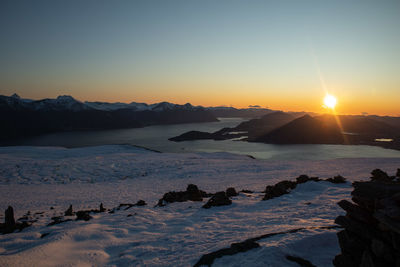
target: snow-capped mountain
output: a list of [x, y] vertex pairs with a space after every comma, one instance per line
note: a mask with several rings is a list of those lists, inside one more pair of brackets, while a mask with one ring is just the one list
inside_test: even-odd
[[127, 109], [134, 111], [153, 111], [158, 112], [176, 110], [198, 110], [204, 108], [200, 106], [194, 107], [189, 103], [182, 105], [165, 102], [150, 104], [133, 102], [129, 103], [124, 103], [118, 102], [114, 103], [102, 102], [91, 102], [87, 101], [83, 102], [75, 99], [71, 96], [66, 95], [58, 96], [57, 98], [53, 99], [48, 98], [40, 100], [23, 99], [15, 93], [11, 96], [0, 96], [0, 106], [10, 108], [15, 110], [20, 109], [28, 109], [38, 111], [75, 111], [90, 110], [113, 111]]
[[165, 102], [148, 105], [144, 103], [139, 103], [133, 102], [129, 104], [123, 103], [89, 102], [82, 102], [70, 96], [60, 96], [54, 99], [31, 100], [21, 99], [17, 94], [10, 96], [0, 96], [0, 120], [2, 123], [2, 131], [0, 131], [0, 139], [10, 139], [59, 131], [90, 130], [132, 128], [143, 127], [153, 125], [205, 122], [213, 122], [218, 120], [211, 112], [201, 107], [194, 107], [190, 104], [180, 105]]
[[11, 96], [0, 96], [0, 107], [4, 107], [6, 106], [15, 110], [22, 109], [27, 109], [39, 111], [78, 111], [89, 110], [112, 111], [122, 110], [141, 111], [151, 111], [158, 112], [178, 110], [194, 111], [199, 110], [206, 110], [211, 112], [218, 117], [238, 117], [242, 116], [247, 117], [258, 117], [267, 113], [271, 112], [271, 110], [263, 108], [249, 108], [239, 109], [232, 107], [221, 106], [215, 107], [210, 107], [194, 106], [189, 103], [183, 105], [166, 102], [162, 102], [151, 104], [135, 102], [125, 103], [117, 102], [113, 103], [97, 101], [88, 101], [82, 102], [71, 97], [73, 96], [63, 95], [53, 99], [48, 98], [40, 100], [23, 99], [15, 93]]
[[144, 103], [135, 103], [137, 102], [125, 103], [118, 102], [114, 103], [102, 102], [95, 101], [97, 102], [90, 102], [86, 101], [85, 104], [90, 107], [94, 109], [108, 111], [110, 111], [122, 109], [130, 109], [138, 111], [150, 110], [148, 104]]
[[0, 96], [0, 106], [4, 108], [9, 108], [13, 110], [23, 110], [46, 111], [79, 111], [92, 109], [90, 107], [79, 101], [70, 96], [65, 95], [63, 96], [59, 96], [55, 99], [45, 99], [39, 100], [23, 99], [19, 96], [17, 94], [13, 94], [13, 95], [9, 97], [5, 96]]
[[59, 110], [66, 111], [64, 110], [75, 111], [79, 111], [91, 109], [90, 107], [79, 101], [70, 96], [64, 95], [63, 96], [59, 96], [55, 99], [45, 99], [32, 102], [34, 104], [33, 108], [36, 110], [41, 110], [45, 111], [49, 110]]
[[90, 107], [99, 110], [103, 110], [108, 111], [122, 109], [130, 109], [136, 111], [153, 111], [158, 112], [175, 110], [179, 109], [180, 110], [193, 110], [202, 109], [201, 105], [196, 107], [188, 103], [183, 105], [175, 104], [167, 102], [163, 102], [151, 104], [133, 102], [129, 103], [124, 103], [118, 102], [114, 103], [102, 102], [90, 102], [86, 101], [85, 104]]

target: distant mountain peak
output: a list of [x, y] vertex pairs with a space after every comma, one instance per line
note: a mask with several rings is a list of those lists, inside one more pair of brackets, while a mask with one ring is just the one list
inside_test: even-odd
[[61, 95], [57, 97], [57, 100], [66, 101], [78, 101], [72, 97], [73, 96], [65, 95]]
[[17, 99], [21, 99], [19, 95], [15, 93], [12, 95], [11, 96], [11, 97]]

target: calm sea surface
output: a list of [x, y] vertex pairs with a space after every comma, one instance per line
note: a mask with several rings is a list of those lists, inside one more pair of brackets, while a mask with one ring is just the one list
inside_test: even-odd
[[198, 141], [172, 142], [167, 139], [191, 130], [205, 131], [210, 132], [216, 131], [224, 127], [233, 127], [245, 120], [238, 118], [220, 118], [219, 122], [153, 126], [142, 128], [96, 131], [70, 132], [50, 134], [22, 140], [14, 145], [46, 146], [79, 147], [88, 146], [114, 144], [128, 144], [145, 147], [163, 152], [172, 152], [176, 153], [189, 152], [226, 152], [250, 155], [260, 159], [273, 159], [277, 160], [300, 159], [316, 160], [325, 159], [345, 158], [392, 157], [400, 157], [400, 151], [371, 146], [320, 145], [275, 145], [227, 140], [223, 141], [203, 140]]

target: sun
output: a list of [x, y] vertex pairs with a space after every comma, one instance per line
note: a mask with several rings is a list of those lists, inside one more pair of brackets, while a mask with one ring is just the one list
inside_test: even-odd
[[324, 99], [324, 106], [331, 109], [334, 109], [337, 103], [337, 99], [333, 95], [327, 94]]

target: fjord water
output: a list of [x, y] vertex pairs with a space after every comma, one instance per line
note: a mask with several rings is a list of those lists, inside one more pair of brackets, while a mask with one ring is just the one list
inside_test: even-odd
[[286, 160], [320, 160], [342, 158], [373, 158], [400, 157], [400, 151], [371, 146], [337, 145], [276, 145], [229, 140], [221, 141], [205, 140], [178, 142], [172, 142], [167, 139], [192, 130], [213, 132], [225, 127], [233, 127], [247, 119], [235, 118], [219, 118], [219, 122], [200, 123], [165, 125], [152, 126], [141, 128], [95, 131], [66, 132], [50, 134], [24, 139], [12, 145], [39, 146], [58, 146], [70, 148], [78, 147], [117, 144], [129, 144], [163, 152], [172, 152], [176, 153], [189, 152], [226, 152], [249, 155], [259, 159]]

